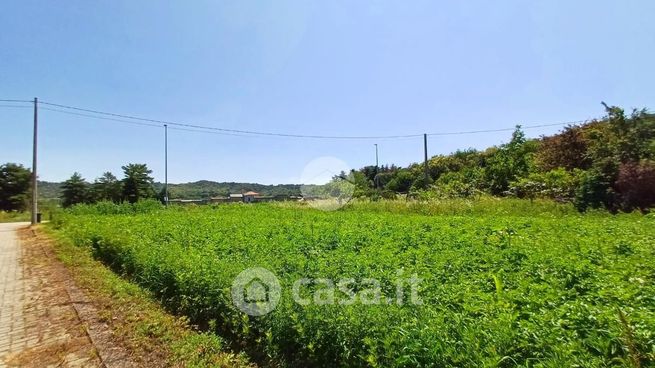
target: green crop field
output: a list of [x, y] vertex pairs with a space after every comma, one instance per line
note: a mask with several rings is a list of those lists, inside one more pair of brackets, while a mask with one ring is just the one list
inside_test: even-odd
[[[264, 204], [162, 209], [144, 205], [139, 208], [106, 204], [76, 207], [51, 223], [61, 237], [91, 250], [98, 259], [148, 290], [174, 313], [185, 315], [202, 328], [214, 331], [264, 365], [344, 367], [562, 367], [655, 366], [655, 219], [652, 215], [591, 213], [583, 215], [566, 206], [548, 202], [484, 199], [480, 201], [356, 203], [338, 211], [326, 212], [297, 205]], [[249, 267], [264, 267], [278, 276], [282, 295], [274, 311], [258, 317], [243, 313], [232, 303], [231, 286], [236, 276]], [[303, 285], [305, 304], [293, 300], [294, 282], [303, 278], [354, 281], [349, 290], [356, 292], [371, 290], [366, 278], [379, 281], [380, 303], [366, 303], [339, 289], [331, 296], [335, 303], [319, 303], [313, 299], [330, 288], [318, 282]], [[398, 277], [417, 276], [420, 303], [411, 301], [409, 288], [397, 291]], [[401, 304], [395, 298], [406, 297]]]

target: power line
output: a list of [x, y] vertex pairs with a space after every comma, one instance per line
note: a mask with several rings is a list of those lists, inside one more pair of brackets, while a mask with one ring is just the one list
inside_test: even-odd
[[[516, 127], [511, 128], [506, 128], [483, 130], [466, 131], [454, 132], [432, 133], [426, 134], [429, 136], [439, 136], [458, 135], [473, 134], [484, 133], [499, 132], [508, 131], [512, 131], [516, 129]], [[569, 125], [573, 125], [583, 123], [589, 120], [577, 120], [579, 121], [574, 121], [562, 123], [543, 124], [535, 125], [529, 125], [525, 126], [519, 124], [522, 129], [528, 129], [545, 127], [549, 127]]]
[[24, 105], [16, 105], [0, 104], [0, 107], [15, 108], [32, 108], [32, 106]]
[[[313, 139], [343, 139], [347, 140], [368, 139], [400, 139], [417, 138], [423, 136], [423, 134], [389, 135], [385, 136], [339, 136], [298, 134], [267, 132], [223, 128], [178, 122], [161, 120], [108, 112], [72, 106], [43, 101], [39, 101], [39, 104], [52, 106], [57, 108], [42, 107], [42, 109], [61, 113], [130, 124], [163, 128], [163, 125], [169, 125], [170, 128], [175, 130], [243, 137], [266, 136]], [[465, 131], [427, 133], [427, 136], [440, 136], [461, 135], [513, 131], [515, 127], [506, 128]], [[585, 120], [578, 120], [569, 122], [548, 124], [522, 125], [521, 129], [529, 129], [579, 124], [585, 122]], [[24, 100], [0, 100], [0, 102], [15, 102], [32, 103], [32, 101]], [[22, 107], [13, 105], [5, 107]]]
[[[103, 120], [123, 123], [135, 125], [146, 126], [160, 128], [164, 128], [164, 124], [144, 123], [146, 122], [132, 121], [102, 116], [86, 114], [45, 107], [41, 107], [42, 110], [46, 110], [55, 112], [77, 116]], [[203, 130], [182, 128], [178, 127], [169, 127], [169, 129], [181, 131], [197, 132], [202, 133], [207, 133], [221, 135], [233, 136], [250, 137], [247, 135], [237, 134]]]
[[10, 102], [27, 103], [33, 103], [33, 101], [27, 100], [9, 99], [0, 99], [0, 102]]
[[98, 116], [67, 111], [56, 109], [45, 107], [41, 107], [42, 110], [44, 110], [62, 113], [72, 115], [91, 118], [104, 120], [124, 123], [143, 126], [158, 127], [163, 127], [163, 125], [133, 121], [123, 120], [114, 118]]
[[61, 108], [62, 108], [115, 117], [142, 121], [161, 124], [165, 124], [185, 127], [190, 128], [212, 130], [224, 132], [254, 135], [272, 136], [298, 138], [325, 139], [384, 139], [405, 138], [422, 136], [420, 134], [381, 136], [337, 136], [311, 135], [280, 133], [242, 130], [222, 128], [177, 122], [137, 117], [128, 115], [112, 113], [101, 111], [71, 106], [45, 102], [40, 103]]

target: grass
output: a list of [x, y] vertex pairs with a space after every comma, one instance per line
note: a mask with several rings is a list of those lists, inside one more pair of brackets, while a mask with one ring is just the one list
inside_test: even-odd
[[[421, 366], [466, 367], [654, 366], [655, 358], [655, 219], [652, 215], [596, 213], [581, 215], [568, 206], [544, 201], [499, 200], [484, 198], [477, 202], [462, 200], [431, 202], [353, 202], [340, 211], [324, 212], [293, 204], [232, 205], [161, 209], [147, 207], [143, 213], [133, 207], [81, 207], [55, 221], [56, 233], [92, 253], [119, 274], [153, 293], [164, 307], [250, 351], [258, 361], [290, 366], [416, 367]], [[397, 269], [424, 279], [420, 289], [423, 305], [299, 305], [291, 299], [292, 284], [299, 278], [375, 278], [384, 294], [394, 293]], [[238, 272], [253, 266], [268, 268], [278, 276], [283, 289], [281, 302], [273, 312], [263, 317], [248, 317], [231, 305], [230, 286]], [[320, 285], [312, 284], [308, 292], [321, 290]]]
[[8, 212], [4, 211], [0, 211], [0, 223], [11, 222], [19, 222], [30, 221], [31, 217], [30, 213], [28, 212], [20, 212], [14, 211]]
[[89, 248], [75, 246], [69, 241], [59, 236], [48, 228], [41, 227], [38, 231], [55, 240], [52, 244], [55, 254], [70, 270], [77, 285], [83, 288], [99, 311], [101, 319], [110, 326], [114, 333], [130, 351], [139, 364], [152, 365], [152, 361], [139, 361], [154, 357], [166, 366], [181, 367], [252, 367], [245, 356], [230, 353], [223, 340], [214, 334], [202, 333], [193, 330], [185, 317], [174, 317], [162, 309], [160, 305], [153, 300], [150, 293], [113, 273], [101, 263], [93, 259]]

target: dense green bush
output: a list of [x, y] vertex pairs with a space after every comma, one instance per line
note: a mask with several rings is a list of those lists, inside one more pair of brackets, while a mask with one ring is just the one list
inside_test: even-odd
[[513, 195], [519, 198], [527, 198], [531, 199], [538, 198], [549, 198], [561, 201], [569, 201], [575, 197], [575, 189], [579, 186], [580, 178], [584, 173], [579, 170], [568, 171], [562, 168], [558, 168], [544, 173], [532, 173], [525, 177], [511, 183], [509, 192]]
[[[556, 134], [535, 139], [527, 139], [518, 125], [509, 142], [480, 151], [472, 149], [457, 151], [451, 154], [434, 156], [428, 160], [428, 177], [426, 181], [423, 163], [412, 164], [405, 168], [390, 166], [367, 166], [356, 172], [369, 179], [357, 182], [359, 196], [380, 197], [379, 189], [409, 194], [414, 198], [446, 198], [469, 197], [483, 193], [498, 196], [516, 196], [522, 198], [551, 198], [560, 201], [573, 201], [581, 211], [602, 207], [614, 212], [619, 210], [630, 211], [636, 208], [646, 211], [654, 203], [650, 199], [649, 172], [636, 168], [641, 162], [655, 159], [655, 116], [644, 110], [634, 110], [629, 114], [619, 107], [605, 105], [606, 116], [602, 119], [589, 121], [579, 125], [569, 126]], [[619, 179], [620, 174], [625, 178], [632, 176], [638, 181]]]
[[149, 213], [163, 208], [163, 205], [157, 200], [151, 199], [149, 200], [142, 200], [138, 202], [132, 203], [125, 202], [121, 203], [116, 203], [108, 201], [99, 202], [94, 204], [79, 204], [74, 206], [67, 210], [68, 213], [76, 215], [106, 215], [129, 214]]
[[580, 185], [576, 188], [575, 195], [575, 205], [578, 210], [583, 212], [590, 208], [595, 209], [606, 207], [612, 208], [612, 204], [614, 203], [614, 192], [611, 186], [611, 181], [603, 173], [593, 169], [592, 169], [582, 173], [580, 180]]

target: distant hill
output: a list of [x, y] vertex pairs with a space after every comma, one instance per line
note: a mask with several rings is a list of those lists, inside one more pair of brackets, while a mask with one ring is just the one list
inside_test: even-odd
[[[204, 180], [200, 181], [180, 184], [169, 184], [169, 197], [172, 199], [199, 199], [218, 196], [226, 196], [231, 193], [238, 193], [250, 191], [254, 191], [266, 196], [283, 195], [300, 195], [300, 185], [293, 184], [266, 185], [254, 183], [218, 182]], [[39, 181], [39, 196], [44, 199], [60, 198], [62, 183]], [[159, 182], [154, 184], [157, 192], [161, 191], [165, 184]]]
[[53, 199], [61, 197], [61, 187], [62, 183], [53, 182], [39, 181], [38, 186], [39, 197], [43, 199]]
[[[202, 180], [201, 181], [179, 184], [169, 184], [169, 198], [174, 199], [180, 198], [187, 199], [197, 199], [220, 196], [226, 196], [231, 193], [240, 193], [250, 191], [254, 191], [266, 196], [283, 195], [300, 195], [300, 185], [294, 184], [262, 185], [264, 184], [250, 183], [222, 182], [217, 182]], [[155, 183], [155, 187], [157, 192], [161, 191], [164, 185], [163, 183]]]

